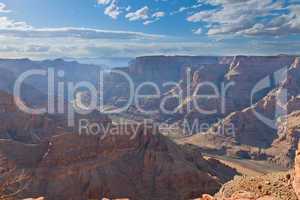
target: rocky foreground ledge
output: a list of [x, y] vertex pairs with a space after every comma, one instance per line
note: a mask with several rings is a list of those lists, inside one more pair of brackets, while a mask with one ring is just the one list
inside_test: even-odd
[[221, 189], [214, 197], [209, 195], [203, 195], [202, 198], [196, 199], [194, 200], [299, 200], [300, 198], [300, 142], [299, 144], [298, 151], [295, 162], [295, 171], [288, 173], [283, 173], [271, 174], [263, 176], [257, 177], [239, 177], [225, 184]]

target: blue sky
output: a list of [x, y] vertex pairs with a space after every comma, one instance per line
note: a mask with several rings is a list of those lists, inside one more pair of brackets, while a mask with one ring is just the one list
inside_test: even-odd
[[109, 57], [131, 57], [157, 54], [176, 55], [180, 54], [189, 55], [231, 55], [244, 54], [251, 55], [300, 54], [300, 0], [78, 0], [74, 1], [68, 0], [0, 0], [0, 57], [27, 57], [37, 59], [63, 57], [86, 58]]

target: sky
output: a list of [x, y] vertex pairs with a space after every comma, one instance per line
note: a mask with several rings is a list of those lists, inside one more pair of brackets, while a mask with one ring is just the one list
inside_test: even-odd
[[300, 0], [75, 0], [0, 0], [0, 58], [22, 58], [26, 57], [34, 59], [59, 58], [123, 58], [150, 55], [255, 55], [300, 54]]

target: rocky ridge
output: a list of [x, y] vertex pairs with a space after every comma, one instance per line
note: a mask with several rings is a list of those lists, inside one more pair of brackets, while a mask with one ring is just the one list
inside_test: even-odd
[[[134, 127], [129, 128], [123, 127], [122, 130], [127, 130], [128, 135], [115, 135], [114, 129], [107, 137], [99, 136], [81, 136], [74, 134], [66, 134], [53, 137], [47, 142], [34, 145], [28, 145], [8, 140], [0, 140], [0, 147], [1, 155], [7, 162], [1, 164], [3, 168], [9, 163], [16, 166], [16, 172], [4, 171], [2, 176], [9, 172], [12, 177], [17, 177], [21, 172], [25, 172], [28, 176], [25, 189], [17, 195], [20, 197], [34, 197], [43, 196], [47, 199], [71, 199], [78, 200], [103, 197], [114, 199], [118, 198], [141, 199], [190, 199], [205, 193], [213, 194], [220, 188], [221, 184], [229, 180], [236, 174], [235, 170], [227, 167], [216, 161], [203, 159], [199, 152], [191, 152], [181, 148], [152, 128]], [[17, 149], [17, 154], [12, 153], [11, 148]]]

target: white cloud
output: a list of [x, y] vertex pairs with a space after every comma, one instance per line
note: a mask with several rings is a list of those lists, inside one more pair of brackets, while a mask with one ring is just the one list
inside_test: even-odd
[[289, 24], [291, 28], [294, 28], [299, 30], [300, 28], [300, 5], [296, 5], [288, 7], [290, 8], [291, 12], [290, 14], [292, 19], [290, 20]]
[[[151, 14], [150, 9], [147, 5], [141, 8], [134, 11], [132, 11], [132, 9], [131, 5], [124, 6], [120, 6], [118, 5], [119, 1], [115, 0], [98, 0], [98, 4], [109, 5], [104, 9], [104, 14], [108, 15], [109, 16], [113, 19], [117, 19], [120, 14], [123, 13], [127, 13], [124, 17], [130, 21], [143, 21], [143, 24], [146, 25], [153, 23], [157, 21], [161, 18], [167, 15], [166, 14], [166, 13], [162, 11], [158, 11]], [[168, 1], [166, 0], [158, 0], [161, 1]]]
[[188, 7], [180, 7], [178, 10], [178, 12], [182, 12], [189, 9]]
[[148, 25], [155, 22], [155, 20], [147, 20], [143, 22], [144, 25]]
[[9, 19], [6, 17], [0, 17], [0, 29], [5, 29], [12, 30], [10, 29], [21, 30], [26, 30], [32, 28], [32, 27], [24, 22], [17, 22], [13, 20]]
[[184, 12], [184, 11], [196, 9], [202, 6], [203, 4], [200, 2], [199, 2], [196, 4], [188, 7], [184, 6], [180, 7], [179, 9], [170, 13], [172, 15]]
[[165, 12], [159, 11], [154, 13], [153, 12], [152, 17], [156, 18], [160, 18], [165, 16]]
[[195, 35], [196, 34], [199, 35], [203, 33], [203, 32], [202, 28], [199, 28], [193, 31]]
[[131, 6], [127, 6], [125, 10], [128, 12], [131, 10]]
[[[98, 29], [82, 28], [71, 27], [59, 28], [39, 28], [25, 27], [27, 26], [13, 28], [0, 26], [0, 34], [3, 36], [7, 36], [21, 38], [70, 38], [93, 39], [103, 39], [126, 40], [155, 40], [160, 39], [165, 37], [163, 35], [149, 34], [144, 33], [140, 32], [120, 31], [102, 30]], [[0, 22], [1, 24], [1, 17]]]
[[148, 14], [149, 10], [148, 6], [145, 6], [141, 8], [134, 12], [132, 12], [128, 13], [125, 17], [130, 21], [143, 20], [145, 20], [149, 18]]
[[[198, 1], [204, 4], [210, 4], [217, 7], [211, 10], [205, 10], [197, 12], [187, 17], [187, 21], [196, 23], [199, 22], [206, 23], [209, 28], [207, 34], [210, 35], [224, 35], [228, 34], [249, 35], [279, 35], [291, 33], [300, 33], [299, 22], [300, 17], [298, 5], [291, 5], [287, 7], [280, 1], [266, 0], [250, 0], [246, 1], [242, 0], [200, 0]], [[288, 12], [290, 14], [284, 14], [284, 12]]]
[[[0, 17], [0, 37], [21, 38], [72, 38], [87, 39], [91, 40], [96, 39], [113, 39], [117, 41], [120, 40], [155, 40], [164, 38], [166, 36], [155, 34], [149, 34], [141, 32], [125, 31], [117, 31], [97, 29], [76, 27], [49, 28], [36, 28], [30, 25], [25, 22], [12, 20], [7, 17]], [[114, 0], [110, 3], [113, 4]]]
[[285, 35], [300, 34], [300, 5], [291, 5], [293, 6], [288, 6], [288, 14], [285, 14], [273, 17], [271, 21], [267, 23], [261, 24], [263, 23], [258, 23], [247, 29], [243, 30], [242, 30], [237, 34], [254, 35], [252, 36], [259, 35], [269, 35], [280, 36]]
[[12, 11], [6, 9], [6, 5], [5, 4], [0, 2], [0, 13], [8, 13]]
[[113, 19], [117, 19], [118, 15], [121, 13], [120, 9], [117, 5], [115, 0], [112, 0], [109, 6], [105, 8], [105, 9], [104, 13], [109, 16]]
[[[291, 53], [295, 54], [300, 53], [299, 47], [300, 43], [294, 40], [286, 41], [278, 41], [272, 40], [268, 43], [255, 37], [251, 42], [251, 38], [238, 43], [221, 40], [217, 41], [213, 38], [205, 38], [206, 42], [196, 42], [204, 40], [198, 39], [192, 41], [185, 38], [174, 38], [161, 35], [141, 33], [143, 32], [117, 31], [72, 27], [54, 28], [36, 28], [31, 26], [24, 22], [15, 21], [5, 17], [0, 17], [0, 41], [1, 45], [0, 49], [2, 57], [28, 57], [32, 58], [75, 57], [85, 57], [118, 56], [122, 57], [127, 56], [132, 57], [143, 55], [163, 54], [168, 55], [183, 54], [190, 55], [201, 54], [201, 52], [214, 55], [231, 54], [264, 54]], [[192, 31], [196, 34], [205, 34], [208, 28], [208, 35], [218, 35], [218, 37], [230, 37], [235, 34], [242, 35], [271, 35], [300, 33], [300, 5], [292, 5], [285, 7], [279, 3], [271, 0], [247, 0], [199, 0], [200, 3], [186, 9], [192, 12], [192, 8], [199, 8], [201, 3], [209, 3], [215, 5], [214, 9], [207, 11], [201, 11], [188, 17], [188, 21], [197, 23], [201, 22], [200, 28]], [[127, 14], [126, 17], [130, 21], [139, 20], [146, 25], [155, 22], [167, 14], [154, 8], [156, 12], [146, 6], [142, 8]], [[115, 19], [121, 15], [130, 11], [132, 7], [120, 6], [117, 0], [98, 0], [99, 4], [104, 5], [105, 8], [104, 13]], [[284, 14], [279, 14], [276, 12], [284, 9]]]
[[151, 15], [151, 19], [147, 20], [143, 22], [144, 25], [148, 25], [155, 22], [160, 20], [160, 19], [166, 15], [165, 12], [159, 11], [157, 12], [156, 12]]
[[216, 10], [211, 10], [207, 11], [201, 11], [196, 13], [192, 15], [187, 18], [187, 21], [192, 22], [208, 21], [209, 22], [212, 17], [216, 12]]
[[97, 0], [98, 4], [102, 4], [106, 5], [110, 3], [111, 0]]

